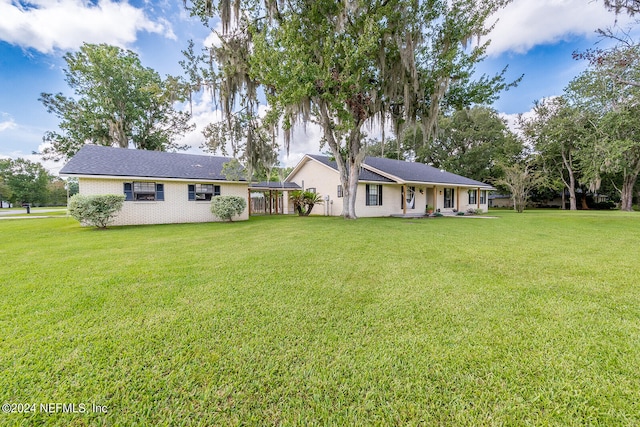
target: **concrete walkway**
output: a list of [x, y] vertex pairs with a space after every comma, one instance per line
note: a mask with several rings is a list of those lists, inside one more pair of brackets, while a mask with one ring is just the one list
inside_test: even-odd
[[[443, 212], [441, 217], [445, 217], [449, 218], [453, 217], [458, 218], [475, 218], [494, 219], [499, 218], [494, 216], [478, 215], [457, 215], [456, 213], [448, 212]], [[436, 216], [423, 214], [409, 213], [407, 214], [394, 214], [390, 216], [396, 218], [416, 219], [439, 218]]]

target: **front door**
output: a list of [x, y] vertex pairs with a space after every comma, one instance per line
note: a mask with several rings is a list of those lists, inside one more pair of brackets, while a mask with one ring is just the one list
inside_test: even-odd
[[454, 189], [452, 188], [445, 188], [444, 191], [444, 208], [453, 208], [455, 207], [454, 202]]

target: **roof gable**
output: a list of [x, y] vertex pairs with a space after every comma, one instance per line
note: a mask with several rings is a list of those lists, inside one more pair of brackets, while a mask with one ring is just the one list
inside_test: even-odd
[[76, 154], [61, 170], [60, 174], [67, 175], [120, 176], [127, 177], [160, 178], [209, 180], [227, 180], [222, 173], [222, 166], [232, 158], [143, 150], [138, 150], [92, 145], [84, 145]]
[[[361, 168], [359, 176], [359, 181], [384, 182], [391, 183], [395, 181], [378, 173], [364, 168]], [[323, 164], [329, 167], [337, 172], [337, 163], [329, 158], [328, 156], [316, 155], [306, 155], [306, 156]]]

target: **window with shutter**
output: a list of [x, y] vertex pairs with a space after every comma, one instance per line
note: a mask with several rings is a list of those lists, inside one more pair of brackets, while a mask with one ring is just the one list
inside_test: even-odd
[[164, 184], [151, 182], [132, 182], [130, 183], [124, 183], [124, 192], [126, 201], [164, 201]]

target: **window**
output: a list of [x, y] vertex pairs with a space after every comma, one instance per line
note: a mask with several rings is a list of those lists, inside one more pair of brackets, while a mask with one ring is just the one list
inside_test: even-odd
[[193, 201], [209, 201], [215, 196], [219, 196], [221, 193], [219, 185], [209, 184], [189, 184], [188, 187], [188, 200]]
[[315, 194], [316, 192], [316, 188], [314, 187], [310, 187], [312, 188], [309, 188], [306, 190], [307, 192]]
[[454, 189], [452, 188], [445, 188], [444, 191], [444, 208], [453, 208], [454, 206]]
[[486, 204], [487, 202], [487, 192], [486, 190], [482, 190], [481, 192], [480, 190], [480, 204]]
[[164, 201], [164, 185], [162, 184], [151, 182], [133, 182], [131, 183], [124, 183], [124, 188], [125, 200], [130, 201]]
[[403, 197], [401, 201], [401, 208], [404, 209], [405, 198], [406, 198], [407, 208], [408, 209], [414, 209], [415, 207], [415, 187], [413, 186], [409, 186], [407, 187], [406, 188], [406, 197]]
[[343, 190], [342, 185], [338, 185], [337, 188], [337, 197], [339, 198], [343, 197]]
[[469, 200], [468, 204], [473, 205], [475, 205], [477, 202], [477, 190], [469, 190]]
[[366, 206], [382, 206], [382, 185], [374, 185], [366, 184]]

